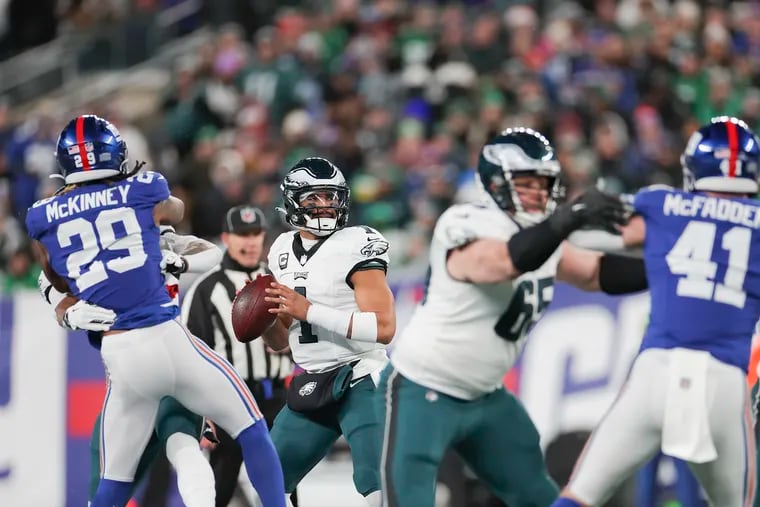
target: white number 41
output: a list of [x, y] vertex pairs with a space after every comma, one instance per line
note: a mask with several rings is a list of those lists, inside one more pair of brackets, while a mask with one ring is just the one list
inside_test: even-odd
[[688, 223], [682, 234], [665, 258], [671, 272], [676, 275], [686, 275], [678, 281], [676, 293], [680, 296], [693, 297], [732, 305], [743, 309], [747, 295], [742, 289], [748, 266], [751, 237], [750, 229], [743, 227], [733, 227], [723, 234], [721, 241], [721, 248], [728, 251], [728, 266], [723, 283], [715, 283], [718, 264], [711, 259], [714, 244], [716, 237], [716, 224], [708, 222], [693, 221]]

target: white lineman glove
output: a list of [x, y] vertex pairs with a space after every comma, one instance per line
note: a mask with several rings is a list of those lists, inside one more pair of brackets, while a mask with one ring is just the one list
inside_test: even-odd
[[172, 275], [177, 276], [187, 271], [188, 264], [184, 257], [170, 250], [162, 250], [162, 259], [160, 265], [162, 271]]
[[80, 300], [65, 311], [63, 318], [64, 327], [74, 330], [80, 329], [90, 331], [108, 331], [113, 324], [116, 318], [116, 313], [109, 309], [87, 303], [86, 301]]

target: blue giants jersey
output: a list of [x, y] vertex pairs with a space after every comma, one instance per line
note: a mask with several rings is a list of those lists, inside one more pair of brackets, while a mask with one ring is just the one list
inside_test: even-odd
[[179, 311], [166, 289], [160, 267], [159, 228], [154, 224], [153, 209], [156, 204], [168, 198], [170, 194], [166, 180], [159, 173], [145, 172], [118, 182], [97, 182], [76, 187], [68, 192], [36, 202], [29, 210], [26, 220], [29, 235], [43, 244], [47, 249], [53, 269], [66, 280], [72, 293], [79, 298], [100, 306], [114, 310], [118, 316], [112, 329], [128, 329], [152, 326], [175, 317]]
[[644, 254], [651, 295], [650, 321], [641, 349], [682, 347], [707, 351], [722, 361], [747, 371], [752, 336], [760, 313], [760, 202], [750, 199], [725, 199], [671, 189], [642, 190], [635, 196], [634, 207], [647, 223]]

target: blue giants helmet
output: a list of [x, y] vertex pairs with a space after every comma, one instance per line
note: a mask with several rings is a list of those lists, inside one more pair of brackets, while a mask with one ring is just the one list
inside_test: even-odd
[[734, 117], [721, 116], [712, 119], [710, 123], [703, 126], [690, 137], [681, 159], [683, 170], [685, 191], [707, 191], [746, 194], [756, 194], [758, 190], [758, 172], [760, 168], [760, 141], [744, 122]]
[[71, 184], [107, 178], [127, 173], [127, 147], [116, 127], [106, 120], [94, 115], [82, 115], [71, 120], [62, 131], [57, 142], [56, 153], [56, 158], [66, 184]]

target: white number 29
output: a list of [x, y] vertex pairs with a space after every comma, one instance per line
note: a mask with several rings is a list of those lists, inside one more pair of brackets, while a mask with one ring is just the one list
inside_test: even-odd
[[[90, 287], [107, 279], [109, 270], [117, 273], [121, 273], [138, 268], [145, 264], [147, 257], [143, 247], [140, 225], [133, 209], [124, 207], [100, 211], [93, 224], [83, 218], [77, 218], [59, 225], [57, 232], [58, 244], [63, 248], [71, 246], [73, 237], [78, 236], [82, 244], [82, 248], [70, 254], [66, 262], [69, 278], [74, 279], [79, 291], [83, 291]], [[127, 255], [111, 259], [106, 262], [93, 260], [101, 250], [127, 250]], [[127, 235], [116, 240], [114, 225], [120, 222]], [[85, 265], [87, 269], [83, 272]]]
[[716, 224], [708, 222], [692, 221], [687, 226], [666, 257], [670, 271], [675, 275], [686, 275], [678, 281], [676, 291], [678, 295], [709, 300], [732, 305], [743, 309], [747, 295], [742, 289], [748, 266], [751, 237], [750, 229], [738, 226], [733, 227], [723, 234], [721, 241], [721, 248], [728, 251], [728, 266], [723, 283], [714, 283], [718, 264], [710, 259], [716, 237]]

